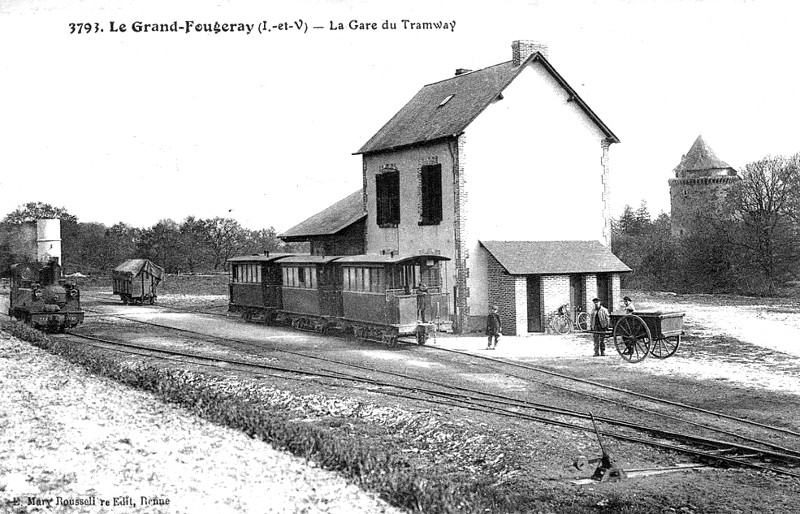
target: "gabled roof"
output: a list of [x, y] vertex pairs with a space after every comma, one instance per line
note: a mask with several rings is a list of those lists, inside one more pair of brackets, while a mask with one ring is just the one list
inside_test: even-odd
[[407, 146], [458, 136], [514, 80], [529, 63], [537, 60], [568, 93], [571, 99], [579, 105], [611, 142], [618, 144], [619, 140], [558, 73], [541, 53], [535, 51], [518, 67], [511, 61], [455, 76], [442, 81], [426, 85], [355, 154], [365, 154], [390, 150]]
[[678, 166], [674, 169], [676, 177], [680, 178], [687, 174], [691, 175], [714, 170], [729, 170], [730, 174], [736, 175], [736, 171], [728, 164], [724, 161], [718, 158], [712, 149], [710, 148], [701, 135], [699, 135], [691, 147], [687, 154], [683, 156]]
[[277, 236], [286, 241], [304, 241], [313, 236], [333, 235], [366, 217], [363, 206], [363, 191], [360, 189], [355, 192], [279, 235]]
[[632, 270], [616, 257], [609, 248], [597, 241], [480, 241], [481, 245], [512, 275], [588, 273], [628, 272]]
[[157, 281], [161, 280], [164, 274], [164, 269], [147, 259], [129, 259], [114, 268], [113, 272], [117, 274], [125, 274], [134, 277], [143, 272], [153, 276]]

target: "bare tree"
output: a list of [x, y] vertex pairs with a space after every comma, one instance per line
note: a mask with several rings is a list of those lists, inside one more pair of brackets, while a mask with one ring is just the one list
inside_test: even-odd
[[213, 267], [215, 271], [221, 266], [227, 270], [227, 260], [238, 252], [242, 244], [243, 236], [243, 230], [238, 221], [230, 218], [225, 218], [217, 217], [205, 221], [205, 229], [207, 240], [213, 255]]
[[774, 293], [777, 280], [793, 270], [798, 260], [798, 253], [796, 225], [792, 221], [792, 203], [797, 200], [794, 194], [797, 178], [797, 161], [791, 158], [779, 157], [766, 157], [758, 161], [747, 164], [740, 173], [741, 181], [731, 190], [730, 199], [735, 218], [739, 221], [738, 234], [734, 234], [734, 241], [747, 252], [765, 279], [769, 295]]

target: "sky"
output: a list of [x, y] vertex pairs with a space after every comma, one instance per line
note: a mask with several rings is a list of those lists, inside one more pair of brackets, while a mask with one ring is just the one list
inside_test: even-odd
[[[636, 208], [644, 199], [653, 215], [669, 210], [668, 178], [700, 133], [720, 158], [737, 168], [766, 156], [800, 153], [800, 84], [796, 53], [800, 46], [800, 3], [793, 1], [690, 0], [456, 1], [437, 0], [393, 2], [360, 0], [224, 1], [0, 0], [0, 217], [29, 201], [63, 207], [82, 221], [148, 227], [163, 219], [231, 217], [250, 229], [275, 227], [280, 233], [362, 187], [361, 157], [353, 154], [425, 84], [451, 77], [456, 68], [478, 69], [510, 60], [512, 40], [529, 39], [547, 43], [552, 64], [622, 142], [611, 146], [611, 214], [618, 218], [627, 204]], [[185, 26], [186, 22], [254, 25], [252, 32], [134, 32], [134, 22]], [[402, 22], [447, 22], [447, 29], [405, 29]], [[89, 33], [71, 33], [70, 23], [92, 27]], [[303, 29], [278, 30], [281, 23]], [[258, 32], [263, 21], [272, 30]], [[353, 19], [363, 28], [348, 28]], [[398, 28], [382, 28], [385, 21]]]

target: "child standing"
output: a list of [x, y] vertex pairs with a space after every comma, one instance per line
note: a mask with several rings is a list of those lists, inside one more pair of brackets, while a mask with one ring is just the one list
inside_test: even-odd
[[486, 334], [488, 338], [488, 345], [487, 349], [491, 349], [496, 348], [498, 342], [502, 332], [502, 324], [501, 319], [498, 313], [498, 306], [493, 305], [487, 318], [486, 330]]

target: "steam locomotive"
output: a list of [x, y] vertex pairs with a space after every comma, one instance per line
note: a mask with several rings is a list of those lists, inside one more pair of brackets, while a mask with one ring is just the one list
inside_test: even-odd
[[84, 316], [80, 301], [80, 292], [75, 284], [60, 277], [62, 269], [56, 257], [45, 263], [32, 263], [16, 264], [12, 266], [12, 273], [9, 316], [18, 319], [35, 328], [50, 332], [62, 332], [83, 322]]

